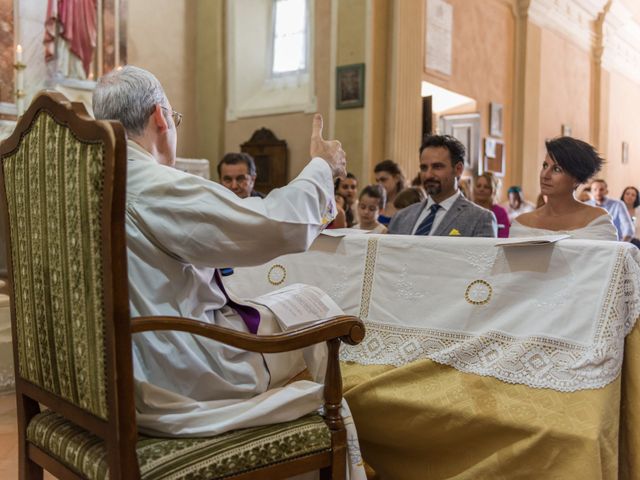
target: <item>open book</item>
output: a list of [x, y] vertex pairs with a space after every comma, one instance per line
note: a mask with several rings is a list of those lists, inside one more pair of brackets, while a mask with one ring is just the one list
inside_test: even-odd
[[570, 235], [566, 234], [560, 234], [556, 235], [552, 235], [531, 237], [520, 237], [505, 239], [500, 241], [495, 244], [495, 246], [501, 246], [505, 247], [512, 246], [524, 246], [547, 245], [554, 243], [564, 239], [570, 238]]
[[328, 295], [318, 287], [297, 283], [253, 299], [251, 301], [265, 306], [273, 312], [284, 331], [300, 327], [327, 318], [344, 314], [341, 308]]

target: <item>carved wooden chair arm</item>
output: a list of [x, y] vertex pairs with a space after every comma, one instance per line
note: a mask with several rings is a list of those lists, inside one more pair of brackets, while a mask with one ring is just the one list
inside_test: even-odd
[[263, 353], [279, 353], [298, 349], [333, 339], [338, 339], [350, 345], [356, 345], [362, 341], [365, 331], [363, 322], [355, 316], [342, 315], [319, 321], [295, 330], [272, 335], [259, 335], [237, 331], [188, 318], [163, 316], [137, 317], [131, 319], [131, 333], [138, 333], [148, 331], [168, 330], [181, 331], [203, 336], [241, 349]]
[[324, 391], [325, 405], [325, 420], [341, 448], [346, 448], [346, 435], [340, 411], [342, 398], [342, 380], [339, 359], [340, 341], [353, 345], [360, 343], [364, 339], [365, 330], [363, 322], [358, 317], [343, 315], [320, 321], [298, 329], [278, 334], [264, 336], [241, 332], [188, 318], [156, 316], [131, 318], [131, 333], [138, 333], [148, 331], [166, 330], [181, 331], [204, 336], [238, 348], [261, 353], [276, 353], [294, 350], [322, 342], [327, 342], [328, 352]]

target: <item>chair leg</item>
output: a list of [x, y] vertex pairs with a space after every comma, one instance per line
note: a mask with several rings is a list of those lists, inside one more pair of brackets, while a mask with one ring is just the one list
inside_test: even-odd
[[347, 464], [346, 459], [347, 461], [346, 455], [347, 456], [346, 448], [339, 448], [334, 457], [331, 467], [331, 480], [345, 480]]
[[28, 458], [26, 432], [26, 428], [29, 422], [40, 410], [38, 402], [18, 392], [17, 397], [18, 437], [19, 435], [19, 480], [43, 480], [43, 468]]
[[332, 456], [332, 464], [328, 467], [324, 468], [320, 470], [320, 480], [345, 480], [346, 476], [346, 470], [347, 466], [346, 459], [347, 452], [345, 447], [335, 447]]
[[22, 453], [22, 451], [20, 455], [19, 476], [20, 480], [43, 480], [43, 468], [31, 460], [26, 456], [26, 452]]
[[330, 480], [331, 478], [331, 467], [325, 467], [327, 468], [322, 468], [320, 471], [320, 480]]

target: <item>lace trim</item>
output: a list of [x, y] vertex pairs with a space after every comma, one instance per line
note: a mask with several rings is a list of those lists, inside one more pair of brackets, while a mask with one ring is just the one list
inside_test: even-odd
[[625, 336], [631, 331], [640, 315], [640, 255], [622, 247], [618, 251], [601, 314], [590, 346], [543, 336], [536, 336], [521, 338], [498, 331], [489, 331], [480, 335], [426, 328], [411, 328], [368, 321], [366, 337], [360, 345], [341, 350], [341, 359], [365, 365], [382, 364], [400, 366], [413, 361], [426, 358], [455, 368], [459, 371], [493, 377], [509, 383], [521, 384], [537, 388], [548, 388], [565, 392], [604, 387], [615, 379], [620, 372], [623, 359]]
[[363, 273], [361, 301], [359, 316], [363, 320], [367, 319], [369, 311], [369, 307], [372, 293], [378, 243], [377, 239], [372, 238], [367, 241], [367, 249], [366, 253], [364, 273]]

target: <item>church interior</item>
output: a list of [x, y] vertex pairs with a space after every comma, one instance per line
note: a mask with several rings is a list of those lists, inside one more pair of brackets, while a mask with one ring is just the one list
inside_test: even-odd
[[[0, 370], [0, 479], [12, 478], [46, 478], [317, 478], [305, 471], [321, 470], [321, 478], [396, 479], [640, 479], [639, 383], [640, 363], [640, 219], [640, 0], [153, 0], [0, 0], [0, 185]], [[157, 443], [155, 464], [142, 456], [141, 444], [169, 436], [152, 429], [112, 431], [141, 411], [138, 363], [122, 370], [119, 345], [151, 327], [141, 323], [121, 338], [108, 324], [109, 315], [117, 318], [121, 292], [112, 280], [127, 271], [114, 267], [103, 282], [90, 267], [78, 285], [106, 284], [104, 327], [82, 327], [106, 333], [93, 361], [105, 371], [106, 404], [82, 405], [82, 389], [65, 397], [62, 380], [46, 380], [62, 373], [61, 361], [37, 344], [40, 327], [56, 339], [55, 310], [54, 274], [45, 265], [42, 285], [36, 281], [41, 263], [53, 261], [51, 248], [40, 258], [34, 245], [54, 230], [52, 219], [72, 217], [39, 212], [55, 200], [38, 190], [63, 179], [71, 167], [56, 167], [59, 177], [35, 170], [50, 154], [73, 157], [74, 147], [50, 147], [46, 129], [72, 128], [67, 141], [82, 140], [74, 129], [91, 116], [108, 120], [94, 98], [103, 76], [128, 72], [127, 66], [139, 67], [157, 77], [171, 105], [161, 106], [174, 126], [175, 169], [198, 177], [199, 192], [212, 190], [224, 208], [239, 208], [218, 183], [237, 193], [225, 179], [222, 158], [237, 151], [252, 157], [234, 186], [250, 179], [248, 209], [245, 231], [209, 230], [213, 243], [230, 244], [229, 265], [196, 260], [171, 251], [196, 278], [207, 276], [220, 311], [251, 329], [238, 298], [278, 315], [277, 292], [311, 284], [310, 303], [322, 304], [324, 316], [344, 316], [331, 328], [303, 323], [336, 357], [329, 357], [324, 400], [328, 445], [295, 458], [279, 457], [268, 466], [221, 474], [205, 469], [170, 473], [169, 445]], [[522, 238], [492, 238], [512, 217], [502, 221], [494, 209], [494, 234], [468, 233], [454, 222], [440, 235], [450, 204], [427, 213], [440, 192], [430, 189], [423, 152], [446, 147], [427, 143], [430, 137], [451, 138], [463, 148], [454, 180], [455, 191], [470, 200], [483, 177], [491, 190], [486, 210], [501, 204], [506, 215], [515, 192], [519, 206], [530, 203], [534, 221]], [[604, 162], [584, 181], [573, 182], [569, 194], [608, 211], [618, 238], [570, 237], [579, 222], [569, 215], [567, 227], [549, 227], [537, 241], [531, 231], [542, 229], [534, 208], [552, 208], [554, 194], [544, 177], [547, 163], [570, 172], [552, 151], [555, 140], [579, 139]], [[96, 435], [134, 436], [141, 472], [126, 471], [132, 458], [123, 441], [105, 440], [104, 452], [88, 459], [100, 468], [78, 467], [62, 449], [36, 441], [34, 418], [48, 428], [38, 404], [64, 416], [79, 404], [88, 412], [79, 425]], [[354, 201], [345, 192], [336, 208], [331, 177], [329, 200], [321, 180], [313, 141], [330, 148], [344, 155], [349, 176], [335, 180], [336, 193], [355, 178]], [[267, 202], [291, 186], [319, 184], [313, 220], [287, 216]], [[298, 233], [298, 223], [322, 223], [303, 247], [282, 247], [295, 233], [275, 238], [276, 224], [266, 224], [260, 260], [244, 260], [236, 251], [260, 241], [262, 218], [272, 215]], [[424, 209], [403, 232], [376, 193], [379, 189], [387, 201], [412, 184]], [[127, 170], [134, 130], [110, 128], [103, 151], [112, 156], [114, 171]], [[130, 196], [112, 208], [124, 218], [111, 224], [123, 235], [146, 235], [150, 228], [132, 210]], [[634, 226], [627, 236], [596, 193], [598, 181]], [[132, 317], [171, 316], [172, 310], [138, 308], [134, 301], [144, 292], [129, 275]], [[252, 443], [281, 420], [275, 409], [263, 424], [238, 421]], [[403, 186], [392, 194], [379, 176], [383, 161], [400, 170]], [[322, 394], [316, 372], [306, 379], [294, 375], [278, 389], [304, 382], [306, 399]], [[369, 199], [387, 223], [369, 234], [363, 207]], [[161, 267], [149, 270], [149, 298], [157, 299], [172, 286], [160, 283]], [[77, 227], [89, 253], [95, 240], [112, 241], [99, 227]], [[355, 217], [333, 231], [330, 222], [350, 201]], [[41, 90], [83, 106], [78, 108], [50, 107]], [[189, 224], [184, 243], [203, 253], [197, 226]], [[166, 255], [160, 228], [148, 236], [155, 255]], [[289, 451], [298, 437], [283, 428], [276, 449]], [[111, 399], [111, 391], [122, 390], [120, 371], [129, 379], [130, 395]], [[230, 462], [219, 443], [207, 464]], [[268, 382], [276, 382], [268, 360], [259, 360]], [[134, 360], [151, 366], [140, 347], [134, 347]], [[55, 121], [40, 124], [36, 103]], [[193, 458], [206, 448], [200, 444], [179, 456]], [[72, 296], [73, 267], [62, 268]], [[288, 202], [311, 212], [310, 198]], [[307, 432], [319, 426], [308, 422], [291, 427]], [[100, 182], [85, 181], [78, 198]], [[38, 195], [37, 200], [20, 196], [19, 187]], [[58, 250], [72, 257], [73, 240]], [[19, 159], [26, 160], [25, 178], [19, 177]], [[74, 300], [65, 299], [70, 325]], [[184, 298], [174, 311], [187, 317]], [[112, 189], [124, 195], [125, 178]], [[94, 218], [79, 209], [83, 225]], [[200, 398], [183, 394], [204, 410]], [[42, 232], [32, 226], [42, 214]], [[88, 112], [71, 120], [71, 110]]]

